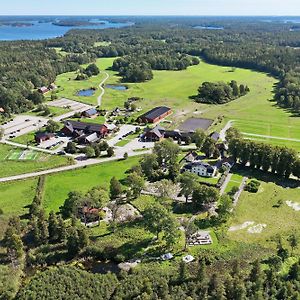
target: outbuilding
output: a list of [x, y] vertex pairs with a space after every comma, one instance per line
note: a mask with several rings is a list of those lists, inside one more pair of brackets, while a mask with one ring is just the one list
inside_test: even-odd
[[144, 123], [156, 123], [163, 119], [172, 113], [171, 109], [169, 107], [163, 106], [158, 106], [160, 107], [156, 107], [139, 117]]
[[52, 133], [43, 132], [39, 132], [35, 134], [35, 141], [38, 143], [40, 143], [51, 139], [55, 137], [56, 136]]

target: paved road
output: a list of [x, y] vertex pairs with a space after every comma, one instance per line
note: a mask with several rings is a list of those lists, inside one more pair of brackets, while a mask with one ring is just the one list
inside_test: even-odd
[[231, 128], [233, 124], [233, 120], [229, 120], [231, 121], [228, 121], [226, 125], [224, 127], [220, 132], [220, 139], [224, 142], [226, 139], [226, 131], [230, 128]]
[[[22, 180], [43, 175], [51, 174], [56, 173], [82, 168], [88, 166], [95, 165], [117, 160], [122, 159], [125, 152], [119, 150], [115, 152], [117, 154], [113, 157], [104, 158], [100, 159], [91, 159], [77, 162], [75, 165], [71, 165], [52, 169], [44, 170], [46, 171], [35, 172], [13, 176], [8, 177], [0, 178], [0, 182], [8, 182], [18, 180]], [[146, 151], [132, 152], [134, 151], [128, 152], [129, 157], [130, 156], [136, 156], [150, 153], [149, 149]]]
[[102, 97], [104, 96], [105, 92], [105, 90], [103, 86], [106, 81], [108, 80], [109, 76], [109, 74], [105, 72], [104, 71], [105, 77], [99, 85], [99, 87], [101, 91], [101, 93], [97, 99], [98, 105], [100, 108], [102, 101]]

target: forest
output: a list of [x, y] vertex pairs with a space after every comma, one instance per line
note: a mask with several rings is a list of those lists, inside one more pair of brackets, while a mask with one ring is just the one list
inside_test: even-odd
[[[218, 19], [209, 20], [198, 18], [157, 18], [154, 26], [151, 18], [136, 18], [136, 26], [120, 29], [92, 30], [71, 30], [65, 36], [45, 41], [17, 42], [5, 42], [0, 44], [0, 107], [4, 108], [7, 113], [25, 111], [32, 108], [33, 103], [29, 96], [33, 89], [43, 85], [47, 85], [54, 81], [56, 75], [64, 72], [77, 70], [80, 64], [89, 63], [100, 57], [119, 57], [114, 64], [114, 70], [119, 71], [124, 81], [135, 82], [150, 80], [153, 76], [151, 70], [182, 70], [191, 65], [200, 63], [198, 57], [212, 63], [235, 67], [247, 68], [270, 73], [281, 80], [276, 89], [275, 99], [281, 107], [288, 108], [297, 113], [300, 108], [299, 100], [300, 90], [299, 70], [300, 52], [297, 48], [299, 44], [299, 31], [290, 31], [290, 25], [273, 22], [267, 23], [261, 23], [252, 18], [242, 20], [235, 18], [226, 20]], [[217, 31], [195, 29], [196, 24], [218, 24], [226, 29]], [[60, 47], [67, 52], [66, 56], [58, 55], [52, 47]], [[102, 41], [109, 42], [106, 46], [94, 44]]]

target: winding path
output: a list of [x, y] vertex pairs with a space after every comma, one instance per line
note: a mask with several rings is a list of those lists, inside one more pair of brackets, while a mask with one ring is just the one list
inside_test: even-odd
[[101, 82], [99, 85], [100, 91], [101, 89], [101, 94], [99, 95], [97, 99], [98, 105], [100, 108], [102, 101], [102, 97], [104, 96], [105, 92], [105, 90], [103, 86], [105, 82], [109, 79], [109, 74], [105, 72], [104, 71], [105, 77]]

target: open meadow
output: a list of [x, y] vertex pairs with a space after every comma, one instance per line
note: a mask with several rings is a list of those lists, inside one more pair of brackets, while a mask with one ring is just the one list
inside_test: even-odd
[[[154, 80], [142, 83], [125, 83], [129, 90], [119, 91], [107, 88], [102, 100], [102, 109], [112, 109], [116, 107], [122, 107], [124, 102], [131, 97], [140, 97], [145, 99], [137, 102], [137, 106], [141, 107], [143, 112], [155, 106], [162, 105], [170, 106], [174, 112], [169, 118], [173, 123], [172, 127], [176, 127], [188, 117], [200, 117], [215, 118], [223, 115], [223, 122], [218, 124], [214, 129], [219, 130], [228, 120], [234, 120], [234, 125], [247, 135], [247, 137], [269, 142], [278, 145], [286, 145], [300, 151], [300, 118], [296, 118], [292, 113], [277, 107], [273, 99], [273, 88], [276, 83], [276, 79], [266, 74], [245, 69], [225, 67], [213, 65], [201, 61], [199, 65], [190, 67], [183, 71], [154, 71]], [[247, 84], [251, 91], [245, 96], [224, 105], [210, 105], [196, 103], [188, 97], [195, 95], [199, 86], [205, 81], [223, 81], [228, 82], [235, 79], [239, 84]], [[58, 76], [56, 83], [62, 87], [57, 95], [92, 104], [96, 104], [100, 89], [91, 97], [79, 97], [75, 95], [78, 90], [95, 86], [104, 78], [104, 73], [85, 81], [74, 81], [76, 73], [67, 73]], [[106, 70], [110, 77], [105, 84], [120, 84], [120, 78], [117, 73], [109, 70], [115, 58], [102, 58], [97, 60], [97, 64], [100, 70]], [[261, 137], [252, 136], [253, 134], [264, 135]], [[294, 139], [289, 141], [283, 140], [279, 138]], [[135, 113], [135, 117], [142, 113]]]

